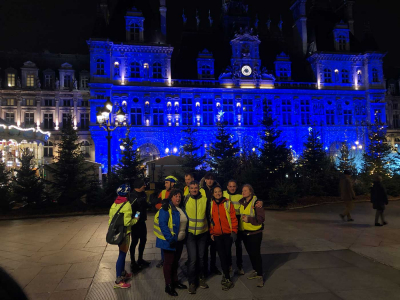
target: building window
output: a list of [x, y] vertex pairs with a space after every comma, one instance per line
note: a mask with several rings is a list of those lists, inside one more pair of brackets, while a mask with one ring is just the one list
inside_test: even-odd
[[130, 73], [131, 71], [130, 77], [133, 78], [140, 78], [140, 64], [136, 62], [132, 62], [130, 66]]
[[88, 86], [89, 80], [89, 78], [85, 76], [81, 78], [81, 87], [82, 89], [86, 89], [90, 86]]
[[350, 83], [349, 76], [349, 71], [344, 69], [342, 71], [342, 83]]
[[285, 81], [285, 80], [289, 80], [288, 71], [286, 68], [280, 68], [279, 71], [279, 76], [280, 80]]
[[162, 68], [160, 63], [154, 63], [153, 66], [153, 78], [156, 78], [161, 79], [162, 77]]
[[214, 125], [214, 119], [213, 104], [213, 100], [211, 99], [203, 99], [203, 125]]
[[15, 87], [15, 74], [11, 73], [8, 73], [7, 76], [7, 83], [8, 87]]
[[207, 65], [202, 65], [200, 69], [200, 72], [202, 79], [209, 79], [213, 77], [213, 75], [211, 73], [211, 67]]
[[52, 130], [54, 127], [53, 118], [53, 114], [44, 114], [44, 129], [47, 129]]
[[338, 38], [338, 43], [339, 51], [343, 51], [347, 49], [346, 48], [347, 41], [345, 37], [346, 36], [340, 35]]
[[400, 115], [398, 114], [394, 114], [393, 117], [393, 128], [400, 128]]
[[88, 130], [89, 128], [89, 113], [81, 113], [80, 116], [80, 124], [81, 130]]
[[130, 40], [133, 41], [139, 41], [140, 39], [140, 32], [141, 28], [139, 24], [135, 23], [131, 23], [129, 28], [130, 36]]
[[251, 99], [244, 99], [243, 102], [243, 124], [246, 125], [253, 125], [253, 100]]
[[120, 76], [120, 66], [119, 62], [116, 61], [114, 64], [114, 76]]
[[44, 106], [53, 106], [53, 100], [51, 99], [45, 99], [44, 102]]
[[105, 75], [104, 60], [102, 59], [97, 59], [96, 62], [96, 75]]
[[333, 109], [328, 109], [330, 110], [326, 110], [326, 125], [334, 125], [335, 123], [335, 113]]
[[62, 116], [62, 122], [63, 128], [66, 128], [68, 126], [69, 118], [68, 119], [69, 114], [67, 113], [63, 113]]
[[332, 74], [331, 70], [326, 68], [325, 70], [324, 68], [324, 82], [327, 83], [332, 83]]
[[34, 81], [35, 77], [34, 74], [27, 74], [26, 79], [26, 86], [29, 87], [34, 87]]
[[161, 108], [153, 108], [153, 125], [164, 125], [164, 110]]
[[89, 101], [86, 99], [82, 99], [81, 102], [81, 107], [88, 107], [89, 105]]
[[26, 99], [26, 106], [34, 106], [34, 99]]
[[46, 141], [44, 144], [44, 157], [53, 157], [53, 143], [49, 141]]
[[71, 75], [64, 75], [64, 87], [66, 88], [70, 88], [72, 83], [71, 79]]
[[70, 107], [71, 105], [71, 100], [69, 99], [64, 99], [63, 102], [63, 106], [66, 107]]
[[193, 103], [192, 99], [188, 98], [182, 98], [182, 124], [185, 125], [193, 125]]
[[265, 119], [269, 117], [272, 117], [272, 100], [270, 99], [264, 99], [263, 102], [263, 118]]
[[5, 116], [6, 123], [7, 122], [11, 124], [14, 124], [15, 122], [15, 116], [14, 118], [15, 114], [13, 113], [7, 113], [6, 111]]
[[9, 106], [14, 106], [15, 104], [15, 99], [7, 99], [6, 101], [6, 105]]
[[352, 125], [352, 111], [350, 110], [343, 110], [344, 120], [344, 124], [347, 125]]
[[131, 108], [131, 125], [134, 125], [139, 126], [143, 125], [142, 122], [142, 108], [140, 107], [134, 107], [136, 108]]
[[227, 125], [234, 125], [234, 112], [233, 99], [223, 99], [223, 110], [224, 114], [223, 117], [224, 123], [225, 121]]
[[304, 125], [309, 125], [311, 124], [310, 119], [310, 101], [308, 100], [302, 100], [300, 101], [301, 115], [301, 124]]
[[372, 81], [373, 83], [377, 83], [379, 82], [379, 78], [378, 71], [376, 68], [373, 68], [372, 71]]
[[52, 75], [48, 75], [50, 74], [46, 75], [45, 76], [45, 88], [52, 88], [53, 84], [52, 83]]
[[291, 120], [292, 113], [292, 109], [291, 100], [289, 99], [283, 99], [282, 102], [282, 124], [285, 125], [292, 125], [292, 118]]
[[398, 103], [393, 103], [393, 109], [397, 110], [398, 108]]
[[24, 124], [25, 122], [25, 127], [29, 127], [34, 126], [34, 113], [30, 112], [26, 112], [25, 115]]

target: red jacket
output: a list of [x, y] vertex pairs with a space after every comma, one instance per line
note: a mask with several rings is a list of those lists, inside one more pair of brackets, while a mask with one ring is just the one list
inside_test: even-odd
[[210, 224], [210, 231], [211, 235], [218, 236], [224, 234], [230, 234], [232, 231], [236, 233], [238, 232], [238, 223], [234, 206], [231, 202], [230, 205], [230, 214], [232, 229], [230, 228], [225, 209], [225, 202], [228, 201], [225, 197], [218, 205], [213, 199], [212, 201], [212, 218], [214, 225]]

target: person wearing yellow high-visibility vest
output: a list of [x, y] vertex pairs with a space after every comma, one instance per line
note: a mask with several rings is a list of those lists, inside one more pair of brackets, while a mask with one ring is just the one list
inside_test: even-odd
[[199, 275], [199, 284], [200, 288], [209, 288], [205, 280], [205, 263], [204, 263], [206, 247], [208, 235], [208, 221], [209, 203], [206, 196], [199, 192], [199, 182], [194, 181], [189, 184], [189, 197], [185, 197], [184, 205], [184, 209], [186, 212], [189, 220], [188, 235], [186, 244], [188, 255], [188, 270], [189, 292], [191, 294], [196, 294], [196, 279]]
[[234, 283], [231, 281], [230, 274], [230, 265], [232, 258], [231, 252], [232, 242], [236, 241], [238, 229], [238, 220], [237, 220], [234, 206], [231, 201], [223, 197], [222, 189], [218, 186], [217, 186], [212, 189], [212, 199], [210, 211], [210, 230], [211, 238], [215, 243], [223, 272], [223, 277], [221, 281], [222, 289], [226, 291], [234, 287]]
[[183, 192], [184, 196], [185, 196], [189, 194], [189, 186], [191, 182], [195, 180], [194, 177], [195, 176], [191, 173], [186, 173], [184, 176], [185, 181], [184, 194]]
[[164, 205], [156, 214], [154, 220], [154, 233], [157, 237], [156, 242], [156, 247], [160, 248], [164, 253], [164, 261], [163, 268], [166, 287], [165, 288], [165, 292], [172, 296], [179, 296], [175, 289], [187, 289], [187, 286], [179, 282], [178, 277], [178, 267], [183, 248], [184, 240], [187, 234], [188, 218], [184, 210], [179, 207], [183, 197], [182, 192], [174, 188], [170, 193], [168, 199], [168, 205]]
[[[240, 222], [240, 200], [242, 199], [242, 195], [239, 191], [237, 181], [233, 179], [228, 181], [227, 190], [223, 192], [223, 196], [231, 201], [234, 206], [237, 220]], [[245, 273], [243, 269], [242, 246], [242, 236], [240, 230], [237, 237], [235, 242], [236, 254], [236, 264], [237, 268], [235, 273], [239, 275], [244, 275]], [[262, 201], [257, 201], [256, 207], [260, 208], [264, 207]], [[232, 261], [230, 261], [230, 269], [232, 269]]]
[[260, 251], [262, 239], [263, 223], [265, 219], [265, 213], [263, 208], [256, 207], [256, 203], [260, 201], [254, 194], [254, 190], [251, 185], [245, 184], [242, 188], [242, 195], [243, 197], [240, 201], [240, 210], [241, 218], [239, 224], [239, 230], [242, 234], [243, 242], [250, 259], [254, 271], [248, 278], [249, 280], [256, 279], [258, 288], [264, 286], [263, 276], [262, 259]]

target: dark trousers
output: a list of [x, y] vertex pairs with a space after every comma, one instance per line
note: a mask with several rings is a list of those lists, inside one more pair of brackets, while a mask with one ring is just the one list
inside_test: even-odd
[[376, 210], [375, 221], [375, 223], [379, 223], [379, 217], [381, 218], [382, 222], [385, 222], [384, 215], [384, 210]]
[[165, 250], [166, 249], [163, 250], [164, 254], [164, 260], [163, 271], [166, 285], [172, 284], [178, 282], [178, 272], [179, 260], [180, 260], [183, 248], [183, 241], [179, 241], [181, 242], [177, 242], [176, 246], [175, 251]]
[[[146, 223], [144, 222], [139, 222], [133, 226], [132, 227], [131, 235], [132, 237], [132, 241], [130, 247], [131, 264], [135, 262], [135, 249], [138, 243], [139, 243], [138, 252], [138, 260], [143, 259], [143, 255], [147, 239], [147, 230]], [[139, 242], [140, 239], [140, 244]]]
[[210, 249], [210, 270], [216, 267], [216, 255], [217, 251], [216, 246], [214, 241], [212, 241], [210, 233], [207, 233], [207, 244], [205, 252], [205, 266], [204, 264], [205, 274], [209, 273], [208, 272], [208, 249]]
[[[188, 278], [189, 284], [195, 283], [197, 275], [204, 278], [205, 272], [204, 268], [205, 264], [205, 257], [206, 247], [208, 234], [207, 232], [199, 235], [194, 235], [191, 233], [188, 234], [186, 245], [188, 254]], [[196, 270], [196, 263], [199, 267], [199, 270]]]
[[[243, 264], [242, 253], [243, 253], [242, 244], [242, 240], [243, 240], [242, 236], [241, 231], [238, 231], [237, 238], [235, 242], [236, 252], [236, 266], [242, 268]], [[236, 215], [237, 220], [239, 225], [240, 216], [241, 215]], [[229, 263], [230, 266], [232, 266], [232, 258]]]
[[218, 236], [214, 236], [215, 243], [219, 258], [220, 258], [221, 266], [226, 279], [230, 279], [230, 272], [229, 274], [230, 263], [232, 260], [231, 250], [232, 242], [231, 235], [229, 234], [225, 234]]
[[243, 241], [245, 247], [251, 261], [252, 266], [255, 271], [256, 271], [258, 276], [263, 276], [262, 259], [260, 251], [262, 238], [262, 232], [259, 232], [259, 233], [251, 235], [247, 235], [242, 233]]

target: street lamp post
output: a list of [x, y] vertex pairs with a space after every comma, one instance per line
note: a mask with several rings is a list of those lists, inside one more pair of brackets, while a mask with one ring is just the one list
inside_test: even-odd
[[113, 128], [111, 122], [110, 115], [112, 111], [113, 107], [111, 100], [107, 100], [104, 105], [104, 108], [97, 115], [97, 122], [100, 128], [103, 128], [107, 133], [106, 140], [107, 138], [108, 160], [107, 180], [110, 181], [111, 175], [111, 138], [112, 140], [111, 132], [118, 128], [120, 126], [126, 126], [125, 114], [121, 108], [116, 112], [116, 121]]

